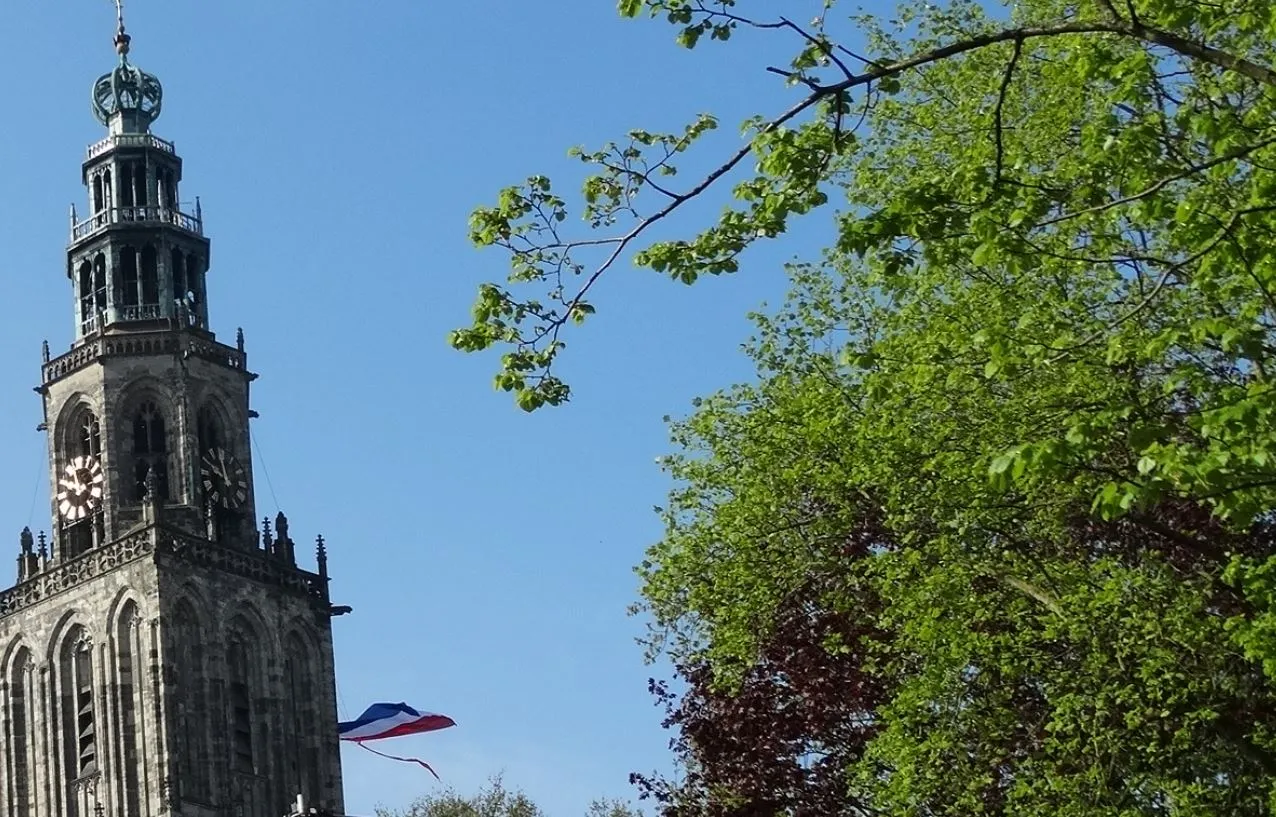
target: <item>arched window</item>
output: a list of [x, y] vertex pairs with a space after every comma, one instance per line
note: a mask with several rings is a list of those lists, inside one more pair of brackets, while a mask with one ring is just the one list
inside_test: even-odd
[[137, 206], [145, 206], [149, 204], [147, 169], [144, 163], [140, 162], [136, 162], [132, 166], [134, 190], [134, 199]]
[[10, 783], [7, 793], [7, 813], [20, 817], [28, 817], [32, 812], [32, 787], [33, 763], [32, 749], [35, 744], [34, 725], [34, 713], [35, 699], [32, 675], [33, 666], [30, 654], [24, 647], [19, 653], [11, 665], [9, 680], [8, 700], [5, 718], [10, 728], [8, 750], [5, 760]]
[[138, 254], [134, 248], [126, 245], [120, 248], [121, 273], [120, 278], [120, 303], [124, 306], [136, 306], [139, 302], [139, 283]]
[[93, 693], [93, 658], [92, 647], [82, 628], [77, 627], [68, 634], [61, 651], [59, 678], [62, 729], [64, 737], [64, 768], [67, 780], [74, 781], [94, 773], [98, 769], [96, 708]]
[[79, 414], [69, 431], [71, 435], [68, 448], [69, 458], [84, 456], [100, 457], [101, 453], [101, 437], [100, 424], [96, 416], [90, 411], [85, 410]]
[[141, 252], [141, 304], [146, 305], [159, 305], [159, 285], [157, 255], [155, 248], [148, 244]]
[[161, 500], [168, 500], [167, 457], [167, 445], [164, 421], [155, 402], [144, 402], [134, 416], [133, 427], [133, 451], [135, 486], [135, 498], [140, 501], [145, 497], [147, 478], [153, 471]]
[[106, 308], [106, 276], [104, 255], [99, 253], [93, 259], [85, 258], [78, 268], [78, 278], [81, 314], [85, 332], [101, 328], [93, 324], [93, 319]]
[[292, 789], [304, 794], [306, 800], [316, 802], [320, 797], [320, 755], [312, 724], [318, 722], [318, 709], [315, 698], [317, 692], [310, 669], [314, 655], [298, 632], [292, 632], [286, 640], [285, 652], [284, 684], [288, 694], [288, 709], [285, 716], [288, 722], [286, 759], [289, 773], [287, 781]]
[[248, 658], [249, 653], [243, 633], [233, 633], [227, 648], [227, 655], [231, 716], [232, 764], [235, 771], [252, 774], [255, 770], [253, 739], [252, 700]]
[[78, 279], [81, 314], [82, 321], [86, 322], [90, 321], [94, 314], [92, 262], [87, 258], [79, 265]]
[[107, 285], [106, 262], [105, 253], [98, 253], [93, 260], [93, 286], [95, 306], [97, 310], [105, 310], [107, 303]]
[[93, 178], [93, 184], [92, 193], [94, 214], [99, 213], [104, 209], [103, 190], [103, 178], [102, 174], [95, 174]]
[[143, 652], [140, 636], [140, 622], [136, 606], [130, 601], [120, 614], [116, 636], [116, 672], [118, 680], [118, 707], [122, 756], [115, 771], [117, 783], [124, 794], [125, 817], [141, 817], [140, 788], [144, 761], [140, 751], [138, 713], [142, 711], [144, 684], [139, 674]]
[[104, 209], [112, 206], [115, 199], [113, 184], [112, 171], [108, 168], [102, 174], [102, 179], [103, 201]]
[[120, 202], [122, 207], [132, 207], [135, 203], [135, 189], [133, 181], [134, 167], [132, 162], [125, 162], [120, 164], [120, 177], [119, 181], [120, 191]]
[[183, 600], [176, 609], [170, 634], [171, 638], [170, 647], [174, 656], [174, 671], [177, 688], [177, 750], [179, 795], [206, 801], [210, 794], [209, 773], [210, 760], [207, 743], [210, 731], [206, 726], [209, 722], [204, 649], [205, 635], [194, 607], [189, 601]]

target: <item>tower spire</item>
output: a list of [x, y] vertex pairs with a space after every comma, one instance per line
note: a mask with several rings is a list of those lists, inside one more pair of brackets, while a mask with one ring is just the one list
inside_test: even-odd
[[126, 59], [130, 47], [131, 37], [127, 33], [124, 18], [124, 0], [113, 0], [116, 9], [117, 25], [117, 30], [114, 42], [115, 42], [116, 49], [122, 60]]

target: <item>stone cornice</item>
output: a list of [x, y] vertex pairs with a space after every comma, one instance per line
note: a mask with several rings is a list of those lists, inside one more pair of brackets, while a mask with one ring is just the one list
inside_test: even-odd
[[291, 595], [309, 596], [326, 608], [328, 603], [327, 583], [321, 576], [282, 563], [263, 551], [234, 549], [182, 533], [152, 526], [137, 531], [61, 564], [54, 563], [28, 580], [0, 593], [0, 618], [7, 617], [131, 563], [147, 558], [170, 558], [193, 565], [212, 569], [278, 588]]

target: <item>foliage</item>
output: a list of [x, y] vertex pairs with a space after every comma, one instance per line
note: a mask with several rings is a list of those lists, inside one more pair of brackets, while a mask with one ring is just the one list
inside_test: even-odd
[[[930, 364], [889, 353], [932, 336], [933, 327], [885, 329], [888, 307], [865, 308], [852, 287], [833, 293], [829, 275], [806, 269], [786, 312], [764, 319], [754, 355], [783, 368], [763, 371], [762, 383], [713, 396], [674, 431], [682, 452], [667, 463], [682, 485], [666, 510], [670, 530], [643, 567], [646, 598], [688, 689], [681, 697], [666, 696], [686, 773], [682, 781], [639, 780], [669, 815], [1052, 814], [1265, 814], [1276, 770], [1276, 695], [1263, 671], [1227, 633], [1254, 608], [1221, 578], [1234, 555], [1260, 558], [1272, 552], [1274, 530], [1266, 523], [1231, 532], [1199, 505], [1175, 498], [1110, 521], [1094, 517], [1082, 492], [1061, 481], [1025, 496], [1006, 492], [987, 478], [989, 465], [1025, 421], [1072, 398], [1093, 401], [1125, 381], [1124, 373], [1057, 365], [1047, 379], [1030, 372], [995, 379], [935, 378]], [[858, 339], [875, 325], [875, 371], [867, 373], [821, 343], [834, 320]]]
[[[499, 776], [494, 778], [476, 794], [469, 796], [462, 795], [451, 789], [441, 793], [427, 795], [417, 800], [404, 811], [393, 811], [382, 808], [376, 810], [377, 817], [544, 817], [544, 812], [521, 791], [510, 791]], [[591, 805], [584, 817], [640, 817], [639, 812], [618, 801], [598, 800]]]
[[[675, 427], [666, 533], [641, 568], [654, 648], [674, 657], [688, 690], [668, 701], [685, 773], [682, 781], [641, 781], [670, 815], [981, 814], [1124, 815], [1269, 813], [1276, 805], [1276, 556], [1276, 405], [1271, 386], [1276, 340], [1276, 5], [1264, 0], [1013, 0], [999, 9], [970, 0], [905, 3], [892, 20], [852, 14], [835, 0], [812, 4], [814, 21], [801, 25], [758, 0], [622, 0], [622, 15], [666, 17], [685, 47], [728, 41], [745, 26], [793, 40], [792, 62], [767, 68], [792, 86], [792, 106], [745, 122], [745, 145], [681, 188], [675, 173], [717, 121], [703, 114], [681, 133], [632, 132], [626, 140], [576, 154], [596, 172], [583, 185], [584, 236], [567, 226], [568, 204], [543, 176], [508, 190], [470, 221], [474, 241], [510, 252], [510, 282], [482, 286], [472, 325], [451, 336], [458, 349], [507, 348], [496, 382], [528, 410], [568, 399], [568, 387], [552, 372], [566, 328], [591, 316], [590, 288], [623, 257], [682, 282], [738, 271], [751, 244], [782, 237], [791, 219], [826, 208], [835, 229], [817, 265], [794, 268], [794, 294], [779, 314], [758, 316], [758, 383], [711, 395]], [[685, 237], [650, 243], [647, 233], [690, 201], [730, 183], [733, 202], [713, 224], [683, 226]]]

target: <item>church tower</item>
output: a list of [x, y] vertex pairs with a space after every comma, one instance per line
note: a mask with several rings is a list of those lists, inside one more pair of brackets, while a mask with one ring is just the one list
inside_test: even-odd
[[307, 803], [336, 814], [343, 812], [326, 552], [319, 536], [315, 573], [298, 566], [298, 548], [284, 515], [257, 523], [249, 430], [251, 374], [241, 331], [229, 346], [211, 332], [208, 287], [210, 248], [199, 203], [182, 205], [182, 161], [172, 144], [150, 132], [163, 104], [160, 81], [131, 64], [122, 12], [115, 41], [119, 64], [93, 85], [92, 108], [108, 135], [88, 148], [82, 174], [89, 198], [83, 218], [72, 208], [67, 270], [73, 295], [74, 341], [68, 351], [53, 358], [44, 344], [41, 385], [52, 489], [50, 533], [21, 532], [15, 586], [0, 592], [0, 815], [7, 817], [280, 817], [301, 794]]

